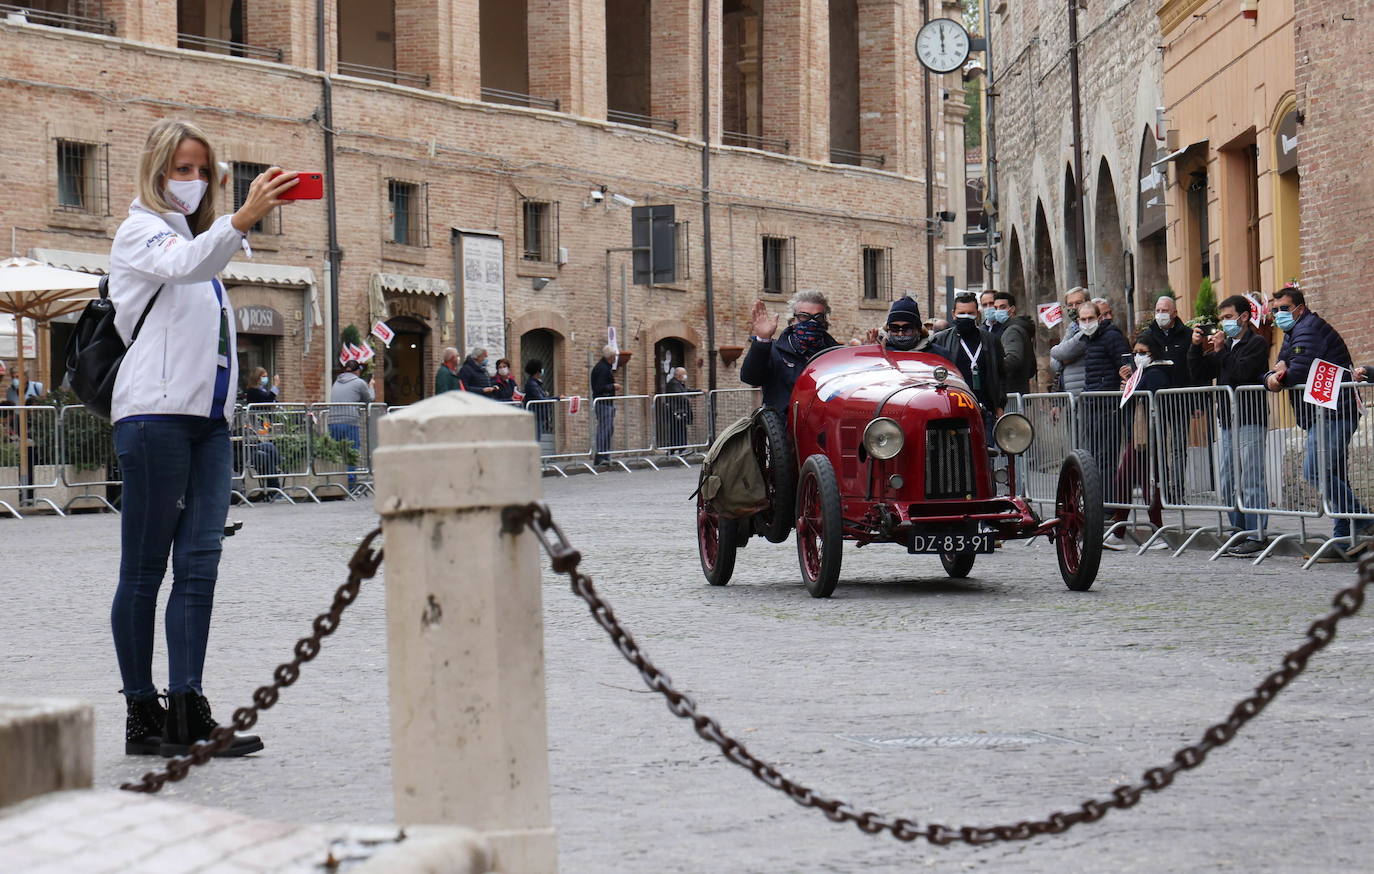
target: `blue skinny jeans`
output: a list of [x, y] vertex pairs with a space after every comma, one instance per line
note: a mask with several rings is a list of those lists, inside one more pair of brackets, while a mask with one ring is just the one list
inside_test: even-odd
[[227, 423], [223, 420], [187, 416], [114, 424], [115, 449], [124, 477], [121, 522], [121, 555], [118, 584], [111, 611], [112, 630], [125, 696], [134, 699], [155, 695], [152, 664], [157, 598], [171, 554], [173, 580], [164, 618], [169, 664], [168, 691], [174, 693], [193, 691], [202, 695], [202, 676], [225, 521], [229, 507], [232, 458]]

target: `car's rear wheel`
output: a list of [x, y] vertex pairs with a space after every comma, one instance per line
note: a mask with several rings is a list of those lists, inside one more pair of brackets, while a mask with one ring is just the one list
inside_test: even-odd
[[968, 576], [975, 562], [976, 553], [942, 553], [939, 558], [948, 576], [952, 578], [964, 578]]
[[815, 598], [826, 598], [832, 594], [838, 580], [842, 560], [843, 524], [838, 484], [832, 465], [824, 455], [816, 454], [807, 459], [801, 471], [796, 500], [796, 540], [801, 573], [808, 592]]
[[768, 506], [755, 516], [756, 530], [770, 542], [780, 543], [786, 540], [792, 528], [797, 476], [793, 451], [782, 415], [770, 408], [762, 408], [755, 415], [755, 423], [752, 434], [754, 451], [763, 472], [768, 501]]
[[1073, 591], [1087, 591], [1094, 584], [1099, 568], [1102, 550], [1103, 515], [1101, 475], [1091, 455], [1082, 449], [1075, 449], [1065, 459], [1061, 467], [1056, 494], [1056, 511], [1059, 521], [1055, 539], [1059, 567], [1066, 586]]
[[735, 563], [740, 524], [739, 520], [721, 518], [699, 494], [697, 498], [697, 529], [700, 563], [707, 581], [714, 586], [725, 586], [732, 576]]

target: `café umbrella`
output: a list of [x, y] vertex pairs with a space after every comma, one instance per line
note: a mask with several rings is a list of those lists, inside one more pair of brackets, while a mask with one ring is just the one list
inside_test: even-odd
[[[98, 276], [54, 267], [21, 256], [0, 260], [0, 312], [14, 315], [17, 353], [13, 375], [20, 392], [20, 404], [24, 402], [28, 384], [25, 375], [23, 320], [27, 318], [40, 325], [48, 323], [56, 317], [82, 309], [89, 300], [97, 296]], [[21, 475], [21, 482], [28, 482], [27, 417], [22, 413], [18, 416]]]

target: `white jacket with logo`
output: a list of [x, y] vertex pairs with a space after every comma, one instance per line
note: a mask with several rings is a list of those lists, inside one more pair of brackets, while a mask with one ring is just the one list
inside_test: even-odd
[[232, 308], [227, 292], [219, 302], [212, 281], [240, 247], [243, 236], [232, 225], [228, 215], [219, 218], [203, 234], [193, 237], [185, 216], [179, 213], [154, 213], [135, 200], [115, 236], [110, 259], [110, 297], [116, 308], [115, 326], [127, 344], [152, 295], [162, 288], [135, 342], [125, 355], [117, 377], [112, 400], [112, 421], [138, 415], [162, 414], [210, 416], [217, 373], [221, 309], [228, 324], [229, 383], [224, 418], [232, 417], [237, 386], [236, 334]]

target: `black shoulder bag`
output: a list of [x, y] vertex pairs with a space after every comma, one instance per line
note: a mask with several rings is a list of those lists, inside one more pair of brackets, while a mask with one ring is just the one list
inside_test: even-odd
[[[107, 420], [111, 417], [112, 397], [119, 368], [128, 349], [115, 327], [115, 306], [108, 296], [109, 275], [101, 276], [98, 288], [99, 298], [87, 304], [66, 347], [66, 368], [69, 385], [89, 411]], [[138, 321], [128, 346], [132, 346], [163, 287], [159, 286]]]

